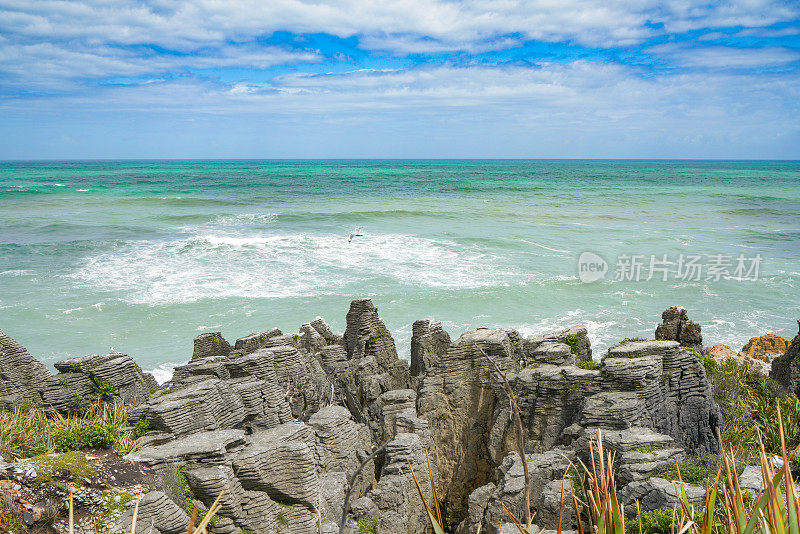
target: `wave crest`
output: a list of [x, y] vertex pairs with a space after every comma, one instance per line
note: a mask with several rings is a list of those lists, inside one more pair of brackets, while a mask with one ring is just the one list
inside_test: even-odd
[[257, 236], [201, 234], [181, 239], [162, 241], [127, 241], [109, 251], [89, 257], [83, 266], [68, 276], [91, 287], [112, 292], [127, 302], [139, 304], [159, 304], [197, 301], [206, 298], [246, 297], [275, 298], [361, 293], [367, 288], [379, 289], [387, 284], [400, 284], [412, 289], [459, 289], [506, 285], [521, 277], [503, 258], [452, 242], [399, 234], [367, 235], [350, 243], [341, 235], [288, 234]]

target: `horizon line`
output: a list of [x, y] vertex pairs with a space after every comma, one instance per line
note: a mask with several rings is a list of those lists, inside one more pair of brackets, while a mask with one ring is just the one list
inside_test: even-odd
[[73, 162], [114, 162], [137, 161], [303, 161], [687, 161], [720, 162], [800, 162], [800, 158], [796, 159], [752, 158], [721, 158], [643, 157], [639, 158], [613, 157], [599, 157], [589, 158], [567, 157], [540, 158], [534, 157], [138, 157], [134, 158], [124, 157], [109, 157], [107, 158], [45, 158], [35, 159], [31, 158], [5, 159], [0, 158], [0, 163]]

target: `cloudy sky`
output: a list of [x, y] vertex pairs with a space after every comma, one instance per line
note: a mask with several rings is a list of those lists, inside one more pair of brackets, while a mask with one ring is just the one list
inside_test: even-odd
[[0, 0], [0, 158], [291, 157], [771, 158], [800, 160], [800, 0], [592, 0], [186, 0]]

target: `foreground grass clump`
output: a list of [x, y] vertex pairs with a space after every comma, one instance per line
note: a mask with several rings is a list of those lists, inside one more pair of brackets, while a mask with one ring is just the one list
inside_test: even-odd
[[22, 406], [11, 412], [0, 412], [0, 453], [13, 457], [24, 458], [54, 452], [65, 452], [87, 448], [113, 448], [123, 454], [135, 449], [136, 443], [131, 434], [123, 430], [128, 424], [127, 419], [128, 409], [120, 404], [96, 403], [91, 405], [81, 413], [65, 417], [37, 406]]

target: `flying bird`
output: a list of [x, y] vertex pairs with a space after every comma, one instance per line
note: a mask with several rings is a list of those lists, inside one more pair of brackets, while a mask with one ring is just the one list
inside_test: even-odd
[[350, 235], [348, 241], [348, 243], [352, 242], [353, 238], [363, 236], [362, 229], [361, 227], [356, 227]]

